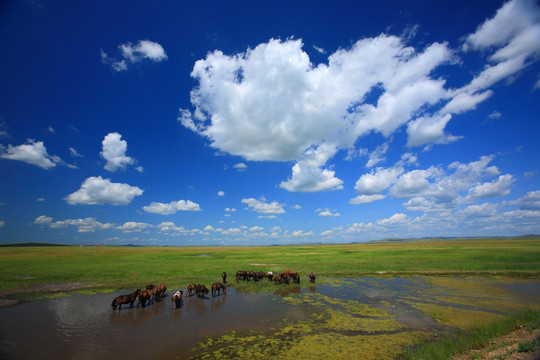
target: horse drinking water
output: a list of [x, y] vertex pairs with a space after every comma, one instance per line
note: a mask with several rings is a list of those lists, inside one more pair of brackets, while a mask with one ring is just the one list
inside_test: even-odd
[[121, 305], [124, 304], [130, 304], [130, 308], [132, 308], [135, 301], [139, 295], [141, 291], [142, 290], [138, 289], [136, 291], [130, 294], [126, 295], [121, 295], [117, 297], [113, 300], [111, 305], [114, 311], [118, 305], [119, 310], [121, 310]]

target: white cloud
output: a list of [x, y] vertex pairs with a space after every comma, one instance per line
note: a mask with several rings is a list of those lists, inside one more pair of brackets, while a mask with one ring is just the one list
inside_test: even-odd
[[233, 168], [235, 168], [237, 171], [242, 172], [246, 170], [247, 170], [247, 165], [243, 163], [238, 163], [234, 165]]
[[101, 57], [103, 64], [110, 65], [113, 70], [119, 72], [128, 70], [128, 64], [138, 63], [146, 59], [155, 62], [160, 62], [168, 58], [163, 48], [159, 43], [146, 40], [141, 40], [136, 44], [129, 42], [118, 46], [121, 53], [121, 59], [117, 59], [109, 56], [101, 49]]
[[469, 191], [471, 198], [475, 199], [491, 197], [498, 197], [507, 195], [511, 192], [509, 188], [515, 181], [512, 175], [506, 174], [499, 176], [499, 178], [490, 182], [483, 183], [476, 186], [470, 189]]
[[378, 168], [370, 173], [362, 175], [356, 182], [355, 190], [362, 195], [373, 195], [379, 193], [387, 188], [396, 182], [398, 176], [404, 172], [404, 169], [400, 166], [396, 166], [396, 167], [384, 169], [385, 168]]
[[221, 191], [218, 191], [217, 195], [221, 197], [225, 196], [225, 192], [220, 190]]
[[254, 226], [250, 228], [249, 231], [252, 232], [259, 232], [264, 230], [264, 228], [259, 226]]
[[38, 166], [44, 169], [49, 169], [54, 167], [59, 163], [63, 164], [64, 162], [57, 156], [47, 154], [47, 150], [42, 141], [36, 141], [29, 138], [26, 143], [21, 145], [16, 146], [8, 145], [7, 149], [0, 144], [0, 158], [22, 161], [26, 163]]
[[327, 209], [320, 211], [318, 215], [324, 217], [339, 217], [340, 215], [340, 213], [338, 212], [332, 212], [331, 210]]
[[75, 148], [69, 147], [69, 150], [72, 157], [82, 157], [84, 156], [78, 153], [78, 152]]
[[139, 232], [148, 228], [152, 228], [153, 226], [152, 225], [147, 223], [137, 222], [129, 221], [131, 222], [126, 222], [122, 225], [117, 227], [117, 229], [122, 231], [125, 233], [135, 232]]
[[0, 228], [5, 226], [5, 221], [0, 221]]
[[[402, 127], [407, 126], [408, 147], [450, 143], [462, 138], [444, 131], [454, 116], [473, 109], [494, 94], [489, 87], [497, 82], [515, 75], [522, 69], [540, 58], [539, 26], [540, 10], [533, 0], [515, 0], [504, 4], [494, 17], [488, 20], [465, 40], [464, 50], [482, 50], [481, 57], [488, 52], [487, 65], [470, 82], [457, 89], [445, 89], [446, 81], [436, 70], [443, 64], [455, 65], [462, 61], [447, 43], [431, 43], [421, 50], [408, 46], [400, 37], [384, 35], [360, 40], [350, 46], [328, 55], [327, 62], [316, 64], [303, 49], [302, 39], [270, 40], [244, 52], [229, 55], [217, 50], [196, 62], [191, 75], [198, 83], [191, 91], [191, 109], [179, 109], [178, 121], [185, 127], [208, 139], [213, 147], [223, 152], [255, 161], [295, 161], [290, 178], [279, 185], [288, 191], [311, 192], [341, 189], [343, 181], [325, 165], [340, 150], [347, 150], [349, 154], [357, 153], [358, 140], [369, 133], [377, 133], [389, 138]], [[367, 165], [371, 168], [383, 161], [387, 150], [384, 143], [372, 153]], [[413, 35], [419, 28], [413, 25], [403, 36]], [[318, 156], [321, 160], [315, 165], [310, 165], [309, 158]]]
[[144, 212], [159, 214], [164, 215], [168, 215], [176, 213], [178, 211], [201, 211], [200, 205], [189, 200], [179, 200], [177, 201], [173, 201], [169, 203], [152, 202], [151, 204], [143, 207]]
[[131, 165], [136, 163], [136, 160], [126, 155], [127, 147], [127, 143], [125, 140], [121, 140], [122, 135], [118, 133], [114, 132], [115, 133], [110, 133], [105, 136], [102, 142], [102, 152], [99, 154], [107, 161], [104, 168], [109, 171], [114, 172], [118, 170], [124, 170], [126, 167], [126, 165]]
[[309, 149], [304, 153], [302, 157], [292, 168], [292, 178], [281, 183], [280, 187], [289, 191], [304, 192], [315, 192], [342, 189], [343, 181], [335, 177], [335, 172], [330, 170], [321, 168], [337, 151], [336, 147], [324, 142], [315, 149]]
[[254, 211], [261, 214], [281, 214], [286, 212], [283, 208], [286, 205], [275, 202], [267, 203], [265, 198], [259, 200], [252, 198], [245, 198], [240, 201], [246, 204]]
[[389, 148], [389, 144], [390, 143], [386, 142], [376, 147], [374, 151], [369, 154], [369, 159], [366, 165], [366, 167], [370, 168], [385, 160], [385, 159], [384, 155], [388, 152]]
[[79, 204], [88, 205], [99, 205], [103, 204], [120, 205], [127, 205], [135, 198], [133, 197], [142, 195], [143, 190], [135, 186], [131, 186], [124, 183], [113, 183], [108, 179], [104, 179], [100, 176], [96, 177], [89, 177], [83, 182], [80, 189], [66, 197], [65, 200], [70, 204], [75, 205]]
[[89, 217], [82, 219], [68, 219], [60, 221], [56, 221], [51, 217], [42, 215], [35, 219], [34, 224], [38, 225], [45, 226], [56, 229], [57, 228], [66, 228], [70, 226], [76, 227], [78, 232], [84, 233], [93, 232], [97, 230], [101, 230], [112, 229], [115, 225], [111, 223], [102, 223], [98, 221], [94, 218]]
[[360, 195], [356, 197], [351, 199], [349, 202], [351, 204], [367, 204], [380, 200], [384, 199], [386, 197], [385, 195], [377, 194], [374, 194], [370, 195]]
[[[402, 44], [398, 37], [382, 35], [378, 37], [360, 40], [349, 49], [341, 49], [328, 57], [328, 64], [313, 65], [303, 50], [301, 40], [271, 40], [243, 53], [229, 56], [217, 51], [209, 54], [205, 59], [197, 61], [191, 74], [200, 84], [191, 92], [191, 100], [195, 111], [193, 115], [187, 109], [180, 109], [179, 120], [184, 126], [210, 139], [213, 146], [225, 152], [252, 160], [288, 161], [298, 159], [309, 149], [326, 142], [338, 148], [351, 148], [358, 137], [372, 131], [378, 131], [387, 136], [409, 120], [423, 105], [436, 103], [444, 94], [443, 81], [428, 79], [432, 70], [450, 59], [450, 52], [445, 44], [433, 44], [420, 54]], [[376, 106], [362, 103], [364, 96], [375, 87], [383, 90]]]
[[521, 198], [514, 201], [510, 201], [508, 202], [510, 205], [517, 206], [522, 210], [540, 210], [540, 190], [536, 190], [538, 191], [531, 191]]

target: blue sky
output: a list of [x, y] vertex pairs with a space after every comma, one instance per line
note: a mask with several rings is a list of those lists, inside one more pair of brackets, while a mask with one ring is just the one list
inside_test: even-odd
[[390, 237], [462, 236], [511, 236], [540, 232], [540, 6], [534, 0], [492, 1], [287, 1], [259, 2], [209, 1], [129, 1], [3, 1], [0, 10], [0, 216], [0, 242], [50, 242], [76, 244], [201, 245], [256, 245], [322, 242], [331, 243], [374, 240]]

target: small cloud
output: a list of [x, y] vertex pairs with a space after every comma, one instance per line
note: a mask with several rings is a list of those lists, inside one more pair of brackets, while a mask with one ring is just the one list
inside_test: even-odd
[[127, 147], [127, 143], [125, 140], [121, 140], [122, 135], [118, 133], [114, 132], [115, 133], [110, 133], [105, 136], [102, 142], [102, 152], [100, 153], [101, 157], [107, 161], [104, 167], [107, 171], [114, 172], [118, 170], [124, 170], [126, 167], [126, 165], [131, 165], [136, 163], [136, 160], [126, 155]]
[[150, 205], [142, 207], [145, 212], [159, 214], [164, 215], [168, 215], [176, 213], [178, 211], [202, 211], [199, 205], [189, 200], [180, 200], [176, 201], [165, 204], [166, 203], [152, 202]]
[[318, 215], [320, 216], [327, 217], [338, 217], [341, 215], [337, 211], [333, 213], [333, 212], [328, 209], [324, 209], [326, 210], [320, 210]]
[[47, 130], [51, 133], [55, 133], [55, 129], [51, 126], [49, 126]]
[[493, 111], [489, 116], [488, 114], [488, 118], [493, 120], [498, 119], [502, 117], [502, 114], [498, 111]]
[[38, 202], [42, 202], [46, 200], [43, 198], [37, 198], [36, 201]]
[[144, 171], [144, 168], [141, 166], [139, 166], [135, 168], [135, 170], [141, 173], [145, 172]]
[[285, 205], [280, 203], [276, 202], [267, 203], [265, 199], [257, 200], [253, 198], [245, 199], [245, 198], [240, 201], [246, 204], [254, 211], [261, 214], [281, 214], [286, 212], [283, 208]]
[[301, 205], [295, 204], [297, 205], [292, 206], [291, 208], [296, 210], [300, 210], [302, 208]]
[[243, 163], [238, 163], [233, 166], [233, 168], [235, 168], [238, 172], [242, 172], [246, 170], [247, 170], [247, 165]]
[[326, 54], [327, 52], [324, 48], [316, 46], [317, 45], [313, 45], [313, 48], [318, 52], [321, 54]]
[[146, 40], [141, 40], [136, 44], [129, 42], [118, 46], [121, 53], [121, 58], [119, 59], [110, 56], [104, 51], [100, 49], [101, 59], [104, 64], [111, 66], [112, 70], [119, 72], [128, 70], [128, 64], [132, 64], [140, 62], [144, 60], [149, 60], [155, 62], [160, 62], [168, 58], [163, 48], [159, 43]]
[[69, 147], [69, 150], [72, 157], [82, 157], [84, 156], [78, 153], [78, 152], [75, 148]]
[[221, 197], [225, 196], [225, 192], [221, 190], [219, 191], [218, 191], [217, 195]]
[[8, 145], [7, 149], [0, 144], [0, 158], [22, 161], [34, 165], [38, 166], [44, 169], [49, 169], [54, 167], [58, 164], [64, 164], [63, 160], [54, 155], [49, 155], [43, 142], [30, 139], [28, 139], [26, 143], [21, 145], [16, 146]]

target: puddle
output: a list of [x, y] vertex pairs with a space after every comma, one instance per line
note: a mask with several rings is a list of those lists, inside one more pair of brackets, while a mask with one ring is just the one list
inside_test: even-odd
[[341, 359], [346, 358], [383, 359], [395, 357], [403, 348], [420, 337], [469, 326], [474, 321], [486, 321], [526, 307], [540, 309], [540, 280], [423, 277], [419, 278], [365, 278], [323, 279], [316, 284], [277, 286], [275, 290], [256, 293], [239, 292], [230, 286], [226, 295], [203, 298], [185, 296], [182, 308], [174, 309], [170, 300], [172, 289], [162, 301], [147, 307], [130, 309], [124, 306], [121, 311], [112, 311], [110, 304], [113, 298], [128, 291], [92, 295], [77, 293], [0, 309], [0, 359], [54, 359], [63, 358], [94, 359], [98, 358], [205, 359], [233, 358], [240, 359], [290, 358], [300, 356], [304, 359]]

